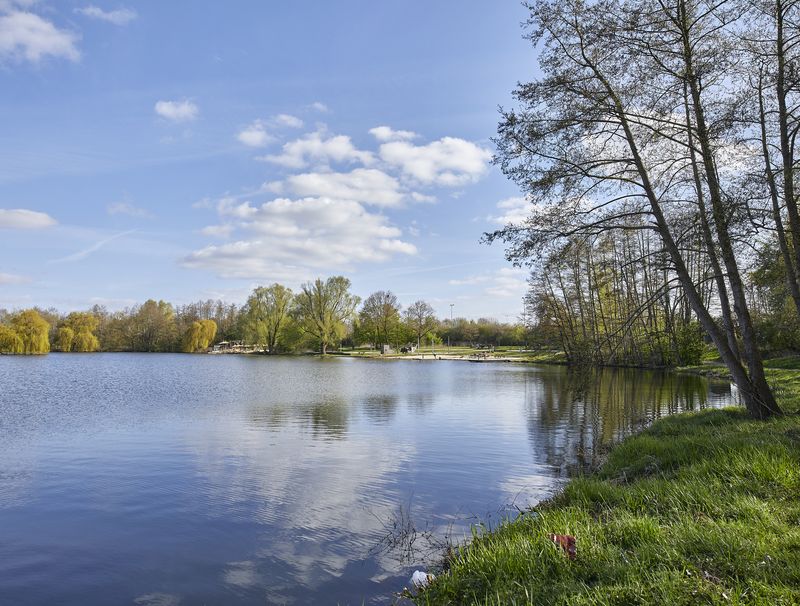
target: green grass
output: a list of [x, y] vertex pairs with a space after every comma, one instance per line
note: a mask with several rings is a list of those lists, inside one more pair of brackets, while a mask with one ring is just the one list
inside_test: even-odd
[[465, 358], [472, 356], [486, 356], [490, 359], [494, 358], [509, 359], [521, 362], [544, 364], [566, 364], [566, 356], [563, 351], [549, 350], [524, 350], [518, 346], [509, 346], [497, 347], [492, 351], [485, 349], [480, 349], [464, 346], [453, 346], [449, 348], [446, 344], [433, 347], [425, 346], [413, 353], [403, 354], [397, 352], [392, 354], [382, 355], [379, 351], [366, 347], [358, 348], [354, 350], [346, 349], [336, 353], [340, 355], [363, 358], [377, 358], [381, 359], [410, 358], [421, 355], [429, 356], [433, 359], [433, 354], [447, 358], [451, 356], [457, 356]]
[[[573, 479], [559, 496], [489, 533], [477, 532], [470, 544], [456, 551], [434, 583], [413, 600], [419, 605], [524, 605], [745, 604], [783, 605], [800, 604], [800, 371], [796, 363], [781, 362], [768, 372], [789, 415], [765, 422], [751, 421], [741, 409], [714, 410], [668, 417], [614, 447], [605, 465], [593, 475]], [[571, 562], [547, 537], [548, 533], [565, 533], [577, 536], [578, 558]]]

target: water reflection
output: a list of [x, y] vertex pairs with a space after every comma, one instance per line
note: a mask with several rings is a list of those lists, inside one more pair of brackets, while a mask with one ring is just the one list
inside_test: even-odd
[[608, 447], [648, 423], [665, 415], [701, 409], [734, 401], [729, 384], [721, 382], [709, 384], [706, 379], [693, 375], [633, 369], [565, 369], [561, 372], [549, 373], [546, 380], [535, 381], [527, 390], [528, 429], [535, 456], [549, 462], [566, 475], [595, 466]]
[[593, 464], [604, 448], [655, 417], [730, 402], [730, 386], [696, 377], [616, 369], [582, 374], [563, 368], [445, 362], [426, 363], [156, 355], [52, 356], [43, 359], [0, 357], [0, 595], [11, 604], [99, 604], [180, 605], [202, 603], [251, 604], [385, 604], [393, 591], [402, 587], [413, 564], [373, 549], [385, 533], [387, 520], [404, 506], [420, 528], [466, 536], [472, 523], [513, 512], [552, 493], [569, 472]]

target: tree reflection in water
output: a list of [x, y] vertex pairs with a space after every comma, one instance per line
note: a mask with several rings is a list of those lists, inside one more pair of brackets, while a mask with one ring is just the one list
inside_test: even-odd
[[735, 401], [730, 384], [723, 382], [710, 382], [700, 376], [663, 371], [650, 371], [624, 368], [582, 369], [567, 368], [552, 372], [545, 370], [546, 380], [531, 380], [526, 386], [529, 437], [534, 454], [559, 469], [562, 477], [595, 467], [610, 446], [662, 416], [685, 411], [700, 410], [717, 403]]

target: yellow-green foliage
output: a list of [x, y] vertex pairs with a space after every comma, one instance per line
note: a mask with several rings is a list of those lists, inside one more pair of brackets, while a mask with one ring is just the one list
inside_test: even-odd
[[[73, 331], [73, 337], [71, 349], [65, 349], [62, 345], [62, 351], [91, 352], [96, 351], [100, 348], [99, 339], [93, 334], [97, 328], [99, 323], [98, 319], [92, 314], [87, 312], [74, 312], [69, 314], [64, 322], [64, 328]], [[61, 333], [61, 328], [59, 331], [59, 341]]]
[[22, 344], [21, 353], [28, 354], [41, 354], [50, 352], [49, 333], [49, 324], [35, 309], [21, 311], [15, 314], [11, 318], [11, 327], [21, 340]]
[[75, 333], [71, 327], [63, 326], [58, 329], [57, 341], [59, 349], [63, 352], [68, 352], [72, 350], [73, 345], [75, 338]]
[[76, 333], [73, 344], [73, 351], [78, 352], [93, 352], [98, 350], [100, 346], [99, 340], [95, 335], [90, 332], [84, 331]]
[[217, 326], [215, 321], [211, 320], [201, 320], [199, 321], [194, 321], [187, 331], [184, 340], [184, 351], [188, 353], [192, 353], [205, 350], [212, 344], [216, 336]]
[[9, 353], [13, 354], [22, 353], [23, 347], [22, 339], [20, 337], [15, 331], [8, 327], [0, 325], [0, 353]]

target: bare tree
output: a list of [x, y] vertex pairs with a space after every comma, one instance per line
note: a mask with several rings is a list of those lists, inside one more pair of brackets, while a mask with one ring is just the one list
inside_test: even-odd
[[[732, 100], [723, 92], [733, 58], [726, 27], [737, 18], [733, 6], [681, 0], [668, 5], [661, 0], [603, 0], [595, 2], [541, 0], [530, 4], [529, 38], [540, 47], [541, 79], [518, 87], [515, 94], [521, 108], [504, 112], [499, 127], [497, 161], [507, 175], [519, 184], [533, 203], [531, 217], [522, 225], [510, 225], [487, 236], [489, 241], [500, 239], [509, 244], [508, 257], [516, 263], [532, 263], [540, 253], [573, 238], [588, 238], [613, 230], [657, 233], [669, 283], [677, 282], [690, 308], [718, 349], [740, 391], [748, 411], [757, 419], [781, 412], [766, 381], [740, 269], [741, 248], [747, 240], [746, 203], [731, 186], [725, 160], [736, 152], [736, 140], [731, 135]], [[707, 263], [719, 254], [718, 270], [714, 270], [717, 287], [713, 302], [708, 300], [692, 268], [699, 250]], [[737, 323], [716, 321], [712, 307], [730, 294]], [[709, 207], [700, 206], [701, 195]]]

